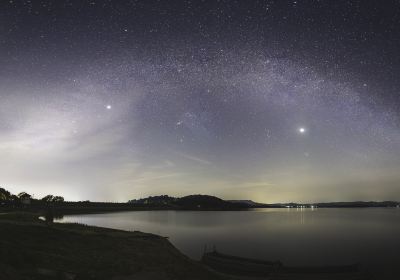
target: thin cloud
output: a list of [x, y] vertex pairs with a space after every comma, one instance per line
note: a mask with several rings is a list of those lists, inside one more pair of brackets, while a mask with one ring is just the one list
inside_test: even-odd
[[180, 156], [184, 158], [201, 164], [208, 165], [212, 165], [213, 163], [207, 160], [194, 156], [182, 153], [178, 153]]

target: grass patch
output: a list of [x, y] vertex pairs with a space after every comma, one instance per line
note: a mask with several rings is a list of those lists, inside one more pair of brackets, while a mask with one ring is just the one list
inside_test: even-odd
[[36, 215], [29, 213], [12, 213], [0, 215], [0, 268], [7, 277], [3, 279], [45, 279], [67, 279], [66, 272], [78, 279], [129, 279], [134, 279], [135, 275], [144, 279], [155, 279], [162, 274], [162, 279], [218, 279], [218, 277], [205, 269], [202, 265], [189, 259], [183, 255], [164, 238], [160, 236], [138, 232], [129, 232], [75, 224], [54, 224], [48, 227], [45, 222], [39, 221]]

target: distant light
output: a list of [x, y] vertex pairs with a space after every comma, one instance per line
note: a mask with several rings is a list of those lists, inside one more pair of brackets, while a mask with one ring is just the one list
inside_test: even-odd
[[112, 106], [110, 105], [106, 105], [106, 109], [109, 110], [113, 109], [112, 108]]
[[298, 130], [299, 133], [304, 134], [306, 132], [306, 128], [302, 127], [301, 126]]

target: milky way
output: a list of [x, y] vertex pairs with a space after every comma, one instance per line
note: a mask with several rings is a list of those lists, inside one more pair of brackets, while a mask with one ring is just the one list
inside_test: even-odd
[[399, 3], [375, 4], [364, 1], [340, 1], [336, 3], [303, 1], [286, 2], [256, 1], [247, 4], [234, 1], [170, 1], [166, 2], [134, 1], [119, 3], [108, 1], [9, 1], [1, 4], [0, 68], [0, 185], [15, 192], [24, 190], [40, 197], [49, 193], [64, 195], [68, 199], [120, 201], [157, 194], [182, 195], [197, 193], [209, 194], [231, 199], [243, 198], [266, 202], [296, 201], [371, 200], [400, 199], [399, 68]]

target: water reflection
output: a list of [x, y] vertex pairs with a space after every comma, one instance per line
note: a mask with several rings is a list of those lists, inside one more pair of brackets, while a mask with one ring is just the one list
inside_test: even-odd
[[287, 264], [296, 265], [315, 265], [360, 263], [379, 273], [382, 280], [382, 274], [398, 273], [398, 250], [400, 246], [400, 210], [395, 208], [338, 209], [304, 208], [290, 208], [286, 209], [264, 209], [252, 211], [239, 211], [235, 212], [221, 211], [198, 212], [192, 211], [149, 211], [67, 216], [61, 220], [67, 222], [76, 222], [113, 228], [149, 232], [170, 237], [171, 242], [184, 253], [195, 259], [200, 259], [206, 245], [210, 247], [214, 245], [222, 252], [241, 256], [274, 260], [278, 259]]

